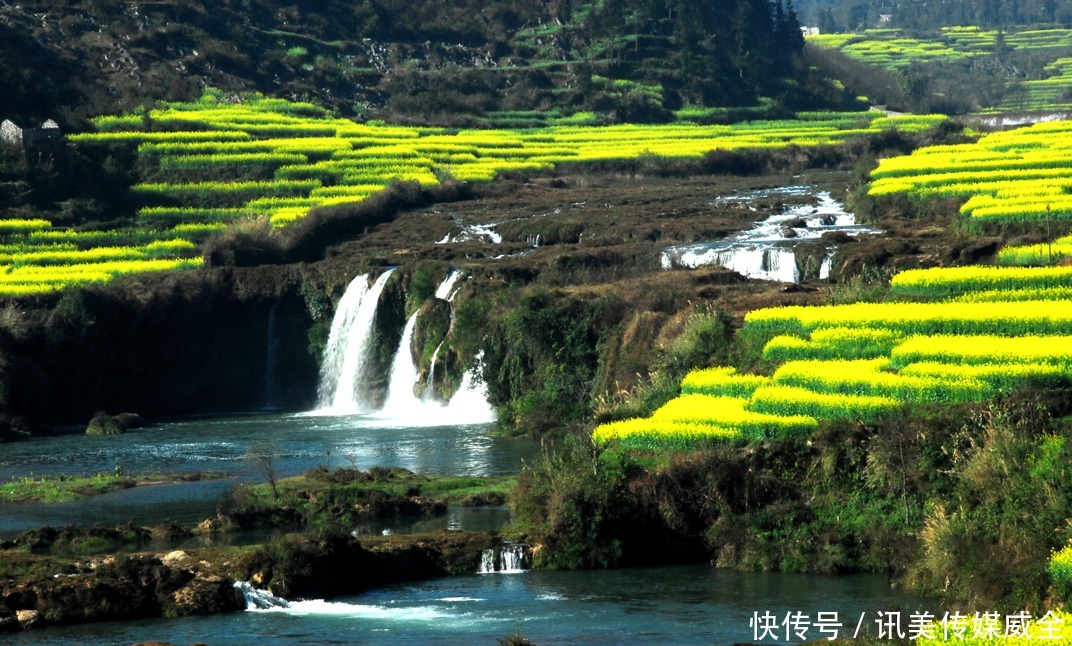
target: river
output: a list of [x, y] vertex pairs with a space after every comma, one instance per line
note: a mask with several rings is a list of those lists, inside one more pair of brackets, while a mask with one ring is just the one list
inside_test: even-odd
[[[905, 619], [917, 609], [934, 611], [892, 591], [884, 577], [865, 575], [826, 577], [778, 573], [745, 573], [717, 570], [704, 566], [669, 567], [580, 572], [534, 572], [462, 576], [388, 587], [367, 593], [328, 601], [296, 602], [291, 608], [205, 617], [100, 624], [46, 629], [12, 636], [15, 644], [129, 644], [149, 639], [188, 644], [199, 641], [215, 645], [334, 644], [495, 644], [497, 639], [520, 633], [535, 643], [611, 644], [640, 643], [685, 644], [786, 643], [785, 635], [758, 634], [750, 621], [768, 612], [781, 622], [788, 613], [798, 613], [813, 624], [803, 634], [809, 642], [823, 639], [816, 625], [820, 612], [837, 614], [841, 637], [852, 637], [863, 617], [861, 632], [874, 632], [879, 612], [901, 611]], [[802, 642], [794, 632], [789, 642]]]
[[[488, 643], [519, 632], [537, 643], [729, 643], [756, 640], [749, 622], [754, 612], [799, 613], [816, 618], [818, 612], [838, 612], [848, 636], [865, 612], [864, 627], [872, 626], [878, 611], [914, 610], [917, 602], [891, 590], [884, 576], [827, 577], [776, 573], [739, 573], [695, 565], [591, 572], [537, 572], [478, 574], [389, 587], [341, 599], [296, 602], [290, 608], [207, 617], [96, 624], [37, 630], [7, 637], [17, 644], [127, 644], [151, 638], [183, 645], [197, 641], [211, 644]], [[113, 470], [117, 462], [130, 472], [226, 471], [228, 479], [141, 487], [64, 505], [6, 505], [0, 512], [0, 527], [7, 532], [42, 524], [137, 522], [143, 524], [169, 519], [193, 522], [213, 514], [216, 500], [238, 482], [263, 481], [263, 474], [244, 457], [251, 444], [268, 441], [275, 447], [279, 476], [293, 475], [318, 466], [399, 466], [423, 473], [490, 475], [515, 472], [538, 451], [534, 442], [496, 438], [490, 425], [399, 427], [372, 416], [250, 415], [156, 425], [114, 437], [61, 436], [4, 445], [0, 465], [0, 479], [43, 473], [90, 473]], [[422, 524], [386, 528], [401, 532], [440, 528], [480, 529], [500, 526], [509, 516], [504, 510], [454, 510], [446, 517]]]
[[[239, 482], [265, 482], [264, 471], [245, 456], [254, 443], [268, 443], [275, 457], [274, 465], [278, 478], [296, 475], [320, 466], [369, 468], [373, 466], [402, 467], [423, 474], [485, 476], [518, 473], [524, 461], [532, 458], [539, 449], [535, 442], [497, 437], [489, 424], [430, 426], [402, 426], [374, 415], [248, 415], [185, 421], [151, 426], [116, 436], [74, 435], [35, 439], [2, 445], [0, 452], [0, 482], [26, 476], [88, 475], [113, 472], [118, 464], [127, 475], [206, 473], [226, 474], [223, 479], [137, 487], [70, 503], [50, 504], [0, 504], [0, 538], [47, 523], [53, 526], [90, 523], [115, 524], [129, 521], [150, 526], [169, 520], [191, 524], [215, 515], [216, 503]], [[499, 526], [505, 518], [503, 511], [451, 509], [451, 515], [419, 526], [424, 531], [446, 526], [462, 529], [489, 529], [485, 519], [496, 515]], [[386, 524], [376, 530], [408, 531], [405, 524]]]

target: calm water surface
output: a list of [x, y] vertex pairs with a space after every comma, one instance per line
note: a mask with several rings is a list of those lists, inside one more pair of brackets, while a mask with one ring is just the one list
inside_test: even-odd
[[[216, 502], [240, 482], [265, 480], [264, 472], [245, 457], [252, 444], [267, 441], [274, 447], [277, 476], [293, 476], [319, 466], [368, 468], [373, 466], [402, 467], [420, 473], [447, 475], [494, 475], [514, 473], [539, 450], [533, 441], [495, 437], [491, 425], [438, 426], [422, 427], [392, 425], [390, 421], [367, 416], [249, 415], [168, 423], [135, 430], [119, 436], [95, 437], [80, 435], [43, 438], [0, 445], [0, 482], [26, 476], [88, 475], [113, 472], [118, 464], [128, 474], [212, 472], [228, 474], [226, 479], [139, 487], [66, 504], [0, 504], [0, 536], [47, 524], [54, 525], [133, 522], [150, 525], [170, 520], [192, 524], [215, 514]], [[438, 519], [443, 527], [470, 523], [476, 529], [488, 514], [477, 516], [453, 509], [454, 519]], [[388, 525], [383, 528], [402, 531], [405, 527]]]
[[[849, 632], [866, 612], [865, 626], [873, 625], [879, 610], [916, 610], [919, 602], [892, 592], [885, 578], [873, 576], [832, 577], [719, 571], [703, 565], [599, 572], [533, 572], [463, 576], [388, 587], [361, 595], [335, 599], [294, 602], [290, 608], [207, 617], [87, 625], [27, 632], [4, 637], [13, 644], [128, 644], [151, 639], [186, 645], [198, 641], [214, 645], [337, 644], [495, 644], [497, 639], [519, 632], [537, 643], [616, 644], [628, 643], [717, 644], [756, 640], [749, 622], [754, 612], [838, 613]], [[216, 501], [238, 482], [263, 480], [263, 473], [244, 457], [252, 443], [266, 440], [275, 446], [279, 476], [293, 475], [320, 466], [398, 466], [422, 473], [488, 475], [514, 473], [538, 451], [534, 443], [493, 437], [490, 426], [403, 427], [372, 418], [267, 415], [198, 420], [159, 425], [115, 437], [67, 436], [0, 445], [0, 480], [24, 476], [112, 472], [118, 463], [128, 473], [227, 472], [224, 480], [140, 487], [66, 505], [6, 505], [0, 508], [0, 533], [10, 533], [47, 523], [52, 525], [133, 522], [149, 525], [169, 518], [191, 523], [214, 514]], [[447, 516], [430, 521], [363, 528], [368, 532], [429, 530], [444, 527], [480, 529], [500, 527], [509, 517], [508, 509], [452, 510]]]

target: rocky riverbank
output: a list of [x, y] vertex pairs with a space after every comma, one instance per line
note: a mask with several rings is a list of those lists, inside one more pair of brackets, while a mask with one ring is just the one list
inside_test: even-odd
[[236, 582], [244, 581], [284, 598], [325, 598], [357, 593], [385, 584], [479, 571], [482, 553], [501, 543], [495, 534], [445, 531], [432, 534], [377, 538], [363, 542], [343, 532], [319, 532], [308, 535], [291, 535], [254, 547], [143, 552], [78, 559], [30, 554], [16, 550], [4, 550], [0, 572], [0, 633], [86, 622], [213, 614], [242, 611], [246, 606]]

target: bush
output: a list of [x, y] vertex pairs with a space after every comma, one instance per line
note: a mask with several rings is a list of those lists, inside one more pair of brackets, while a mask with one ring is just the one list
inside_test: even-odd
[[1072, 546], [1067, 546], [1058, 551], [1053, 552], [1048, 564], [1047, 570], [1050, 575], [1055, 595], [1060, 602], [1066, 605], [1072, 601]]
[[209, 267], [230, 266], [255, 266], [280, 262], [283, 256], [282, 241], [277, 230], [270, 225], [266, 217], [239, 220], [220, 233], [215, 234], [206, 241], [203, 247], [204, 264]]
[[633, 498], [628, 495], [627, 483], [640, 467], [622, 453], [601, 451], [589, 443], [569, 435], [559, 446], [545, 450], [534, 463], [523, 470], [519, 477], [514, 502], [519, 524], [533, 541], [543, 545], [536, 555], [536, 566], [557, 569], [607, 568], [621, 565], [626, 558], [625, 540], [639, 529]]

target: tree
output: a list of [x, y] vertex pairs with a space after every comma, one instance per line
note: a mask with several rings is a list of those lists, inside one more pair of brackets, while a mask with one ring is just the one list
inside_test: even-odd
[[259, 468], [265, 476], [271, 489], [274, 499], [278, 500], [280, 498], [277, 486], [275, 466], [275, 461], [278, 456], [278, 451], [276, 445], [272, 442], [260, 441], [252, 444], [247, 451], [246, 458]]

